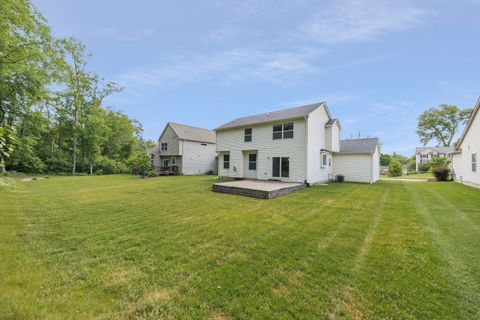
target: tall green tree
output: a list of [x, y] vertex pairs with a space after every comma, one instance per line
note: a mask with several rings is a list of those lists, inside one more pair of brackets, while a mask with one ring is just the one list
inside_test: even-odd
[[[0, 2], [0, 126], [4, 133], [13, 131], [19, 119], [27, 113], [30, 107], [41, 100], [47, 94], [48, 85], [52, 83], [53, 75], [58, 59], [55, 42], [52, 37], [50, 29], [42, 15], [34, 8], [28, 0], [9, 0]], [[13, 139], [5, 139], [2, 152], [4, 158], [14, 149]], [[5, 152], [8, 148], [9, 152]]]
[[420, 138], [420, 141], [425, 145], [434, 139], [438, 145], [448, 147], [452, 146], [453, 140], [461, 125], [464, 125], [468, 120], [472, 112], [470, 108], [461, 110], [456, 106], [443, 104], [436, 108], [430, 108], [421, 114], [418, 120], [417, 131], [416, 131]]

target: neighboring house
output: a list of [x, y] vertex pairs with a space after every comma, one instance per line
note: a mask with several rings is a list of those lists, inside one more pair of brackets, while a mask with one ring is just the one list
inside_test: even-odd
[[215, 143], [215, 132], [210, 130], [169, 122], [164, 129], [158, 141], [158, 145], [150, 151], [154, 170], [164, 174], [177, 174], [190, 175], [205, 174], [209, 172], [216, 172], [217, 168], [216, 150]]
[[480, 176], [478, 160], [480, 153], [480, 98], [479, 98], [472, 114], [461, 136], [459, 141], [456, 145], [455, 149], [452, 153], [453, 159], [453, 175], [456, 181], [480, 188]]
[[420, 147], [416, 148], [416, 170], [418, 173], [421, 165], [430, 161], [435, 158], [444, 157], [448, 158], [451, 162], [452, 158], [450, 154], [450, 153], [454, 151], [454, 147]]
[[219, 175], [225, 177], [304, 182], [310, 184], [325, 182], [340, 174], [344, 175], [347, 181], [372, 183], [378, 180], [379, 172], [379, 152], [378, 139], [364, 139], [340, 141], [341, 126], [337, 119], [332, 118], [326, 104], [324, 102], [310, 105], [235, 119], [215, 129], [217, 136], [218, 168]]

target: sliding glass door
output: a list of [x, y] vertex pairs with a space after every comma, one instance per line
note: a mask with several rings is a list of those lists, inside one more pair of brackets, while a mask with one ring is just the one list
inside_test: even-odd
[[278, 178], [288, 178], [289, 176], [289, 158], [287, 157], [273, 157], [272, 170], [272, 176]]

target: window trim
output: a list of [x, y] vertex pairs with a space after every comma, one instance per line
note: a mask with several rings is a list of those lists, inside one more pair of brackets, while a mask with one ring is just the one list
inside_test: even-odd
[[[252, 142], [253, 138], [253, 129], [251, 128], [245, 128], [244, 131], [244, 142]], [[250, 130], [250, 133], [247, 133], [247, 130]]]
[[[473, 173], [477, 173], [478, 171], [478, 157], [477, 153], [472, 153], [471, 156], [471, 170]], [[475, 162], [474, 160], [475, 158]]]
[[326, 168], [328, 165], [328, 154], [324, 153], [321, 153], [321, 168]]
[[[224, 154], [223, 157], [223, 169], [230, 169], [230, 154]], [[226, 155], [228, 158], [228, 160], [225, 160]]]
[[161, 151], [168, 151], [168, 143], [166, 142], [161, 142]]
[[176, 167], [176, 157], [171, 157], [170, 161], [171, 160], [170, 162], [172, 166], [175, 165]]

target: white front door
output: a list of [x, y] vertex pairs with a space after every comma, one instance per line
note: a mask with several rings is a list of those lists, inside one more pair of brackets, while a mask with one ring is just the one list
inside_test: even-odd
[[244, 177], [252, 179], [257, 179], [257, 168], [258, 156], [256, 152], [246, 152], [248, 153], [244, 153], [244, 160], [245, 158], [244, 165]]

